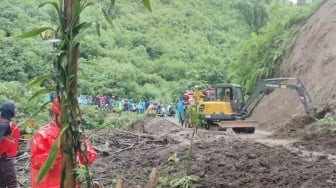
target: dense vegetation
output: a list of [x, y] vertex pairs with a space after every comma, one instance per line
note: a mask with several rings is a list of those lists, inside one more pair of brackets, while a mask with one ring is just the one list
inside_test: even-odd
[[[307, 4], [300, 0], [300, 5], [293, 5], [282, 0], [242, 0], [238, 1], [226, 0], [213, 0], [205, 1], [199, 0], [177, 1], [161, 0], [152, 2], [153, 13], [147, 13], [141, 5], [131, 1], [117, 2], [114, 7], [110, 7], [108, 14], [113, 19], [114, 29], [105, 22], [102, 14], [97, 14], [97, 10], [108, 5], [109, 0], [93, 1], [99, 3], [89, 8], [81, 18], [83, 20], [97, 20], [101, 27], [101, 33], [99, 37], [94, 28], [82, 34], [80, 50], [80, 68], [78, 90], [80, 94], [95, 95], [100, 93], [138, 100], [142, 98], [150, 98], [165, 102], [172, 102], [187, 89], [196, 84], [210, 84], [228, 81], [244, 85], [249, 93], [257, 79], [273, 76], [286, 51], [289, 41], [300, 24], [309, 16], [322, 0], [314, 0], [312, 4]], [[37, 37], [27, 40], [19, 40], [12, 37], [40, 26], [54, 26], [56, 17], [54, 11], [47, 7], [37, 8], [42, 1], [38, 0], [25, 1], [13, 0], [5, 0], [0, 7], [0, 18], [1, 22], [0, 31], [0, 59], [2, 67], [0, 77], [2, 82], [15, 81], [24, 85], [35, 77], [51, 70], [51, 50], [53, 46], [58, 44]], [[82, 62], [94, 62], [99, 66], [91, 66]], [[17, 82], [11, 86], [17, 87]], [[16, 100], [9, 95], [9, 99]], [[49, 82], [44, 85], [53, 83]]]

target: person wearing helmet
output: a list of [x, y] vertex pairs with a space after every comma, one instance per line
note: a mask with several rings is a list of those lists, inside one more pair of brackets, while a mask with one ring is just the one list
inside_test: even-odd
[[2, 104], [0, 108], [1, 113], [0, 124], [0, 187], [15, 188], [19, 185], [16, 178], [16, 174], [15, 163], [14, 159], [16, 155], [19, 141], [20, 131], [16, 126], [11, 120], [15, 115], [15, 105], [11, 102], [7, 101]]
[[[49, 154], [49, 150], [59, 135], [61, 131], [61, 113], [58, 100], [59, 99], [55, 98], [51, 106], [52, 117], [52, 121], [48, 124], [40, 128], [34, 135], [31, 142], [30, 151], [31, 173], [31, 188], [60, 188], [61, 166], [61, 152], [59, 147], [58, 149], [57, 157], [54, 164], [42, 180], [37, 184], [37, 177], [40, 169], [47, 159]], [[87, 157], [89, 165], [91, 165], [96, 157], [96, 153], [92, 147], [88, 142], [84, 140], [86, 146], [87, 152]], [[83, 163], [80, 153], [77, 153], [77, 163]]]

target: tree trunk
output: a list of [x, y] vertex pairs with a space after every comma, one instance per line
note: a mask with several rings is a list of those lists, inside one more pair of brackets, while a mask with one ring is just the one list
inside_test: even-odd
[[[62, 153], [61, 179], [60, 188], [74, 188], [76, 184], [75, 178], [72, 171], [75, 167], [76, 153], [73, 138], [78, 138], [73, 136], [73, 128], [76, 128], [77, 110], [76, 106], [77, 86], [77, 58], [78, 54], [79, 44], [72, 47], [69, 43], [66, 47], [66, 54], [68, 61], [66, 62], [70, 63], [68, 71], [68, 76], [73, 78], [69, 78], [65, 80], [72, 79], [70, 86], [67, 90], [67, 96], [64, 100], [70, 101], [70, 103], [62, 107], [66, 108], [61, 112], [72, 112], [71, 116], [67, 113], [63, 113], [68, 117], [64, 117], [70, 125], [68, 129], [65, 133], [61, 139]], [[63, 26], [64, 31], [68, 30], [67, 36], [70, 37], [71, 35], [70, 41], [78, 34], [69, 29], [72, 21], [73, 10], [72, 8], [74, 4], [80, 0], [64, 0], [64, 28]], [[69, 110], [69, 105], [71, 105], [72, 110]], [[80, 20], [76, 20], [77, 24]]]

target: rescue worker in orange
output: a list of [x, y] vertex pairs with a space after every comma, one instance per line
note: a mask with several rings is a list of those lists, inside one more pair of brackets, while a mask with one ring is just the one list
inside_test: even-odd
[[0, 188], [14, 188], [18, 187], [18, 183], [16, 177], [15, 161], [14, 160], [17, 152], [18, 144], [20, 133], [19, 129], [16, 126], [11, 120], [15, 115], [15, 105], [11, 102], [4, 102], [0, 108], [1, 113], [0, 124]]
[[[40, 128], [40, 130], [35, 133], [32, 139], [30, 150], [31, 174], [31, 188], [60, 188], [61, 166], [61, 152], [59, 147], [58, 152], [56, 160], [52, 168], [48, 172], [42, 180], [37, 184], [36, 182], [39, 170], [44, 163], [46, 161], [51, 147], [61, 131], [61, 116], [58, 99], [56, 98], [53, 102], [51, 106], [51, 110], [53, 115], [52, 121], [47, 125]], [[86, 153], [89, 165], [91, 165], [96, 157], [96, 153], [90, 144], [86, 140], [85, 142], [87, 149], [87, 153]], [[77, 163], [83, 163], [82, 159], [79, 153], [77, 155]]]

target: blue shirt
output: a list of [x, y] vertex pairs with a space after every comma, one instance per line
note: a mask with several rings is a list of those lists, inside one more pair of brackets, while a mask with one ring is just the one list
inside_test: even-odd
[[184, 111], [184, 105], [185, 107], [184, 102], [185, 101], [179, 100], [176, 107], [177, 111], [181, 113]]

